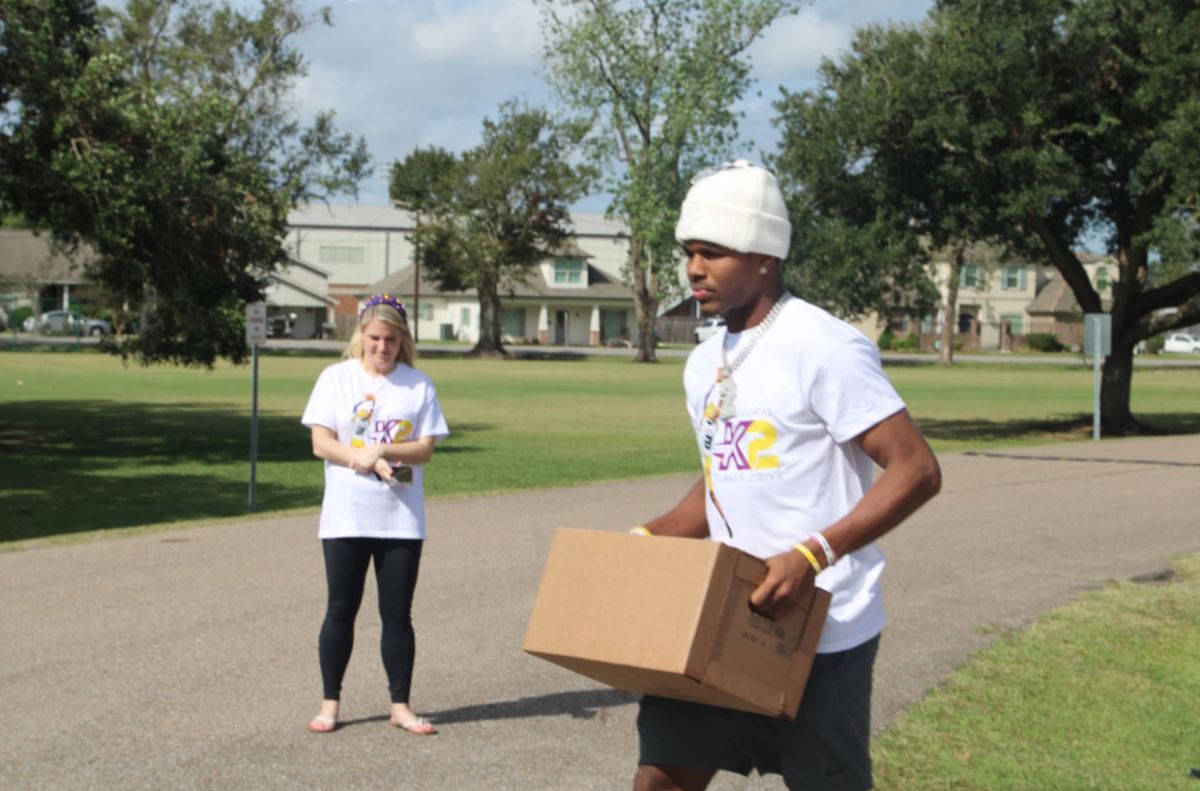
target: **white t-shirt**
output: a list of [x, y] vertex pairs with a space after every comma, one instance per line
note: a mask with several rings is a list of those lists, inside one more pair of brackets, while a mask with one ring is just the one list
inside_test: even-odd
[[[439, 441], [450, 435], [433, 384], [424, 373], [399, 363], [387, 377], [370, 377], [356, 358], [327, 367], [319, 376], [301, 421], [306, 427], [321, 426], [334, 430], [340, 443], [351, 446], [411, 440], [431, 436]], [[425, 516], [423, 486], [423, 465], [414, 465], [411, 486], [392, 486], [370, 474], [356, 474], [351, 468], [325, 461], [325, 487], [318, 534], [322, 538], [363, 537], [425, 539]]]
[[[883, 371], [875, 345], [853, 327], [805, 301], [793, 297], [731, 377], [736, 385], [735, 417], [706, 425], [705, 408], [720, 401], [716, 383], [726, 332], [720, 332], [696, 348], [689, 357], [684, 376], [688, 411], [695, 429], [708, 483], [725, 516], [706, 493], [707, 517], [712, 538], [764, 559], [787, 551], [812, 534], [826, 528], [850, 512], [873, 482], [874, 464], [853, 438], [905, 407]], [[818, 585], [833, 594], [818, 652], [838, 652], [862, 644], [881, 632], [885, 622], [879, 579], [884, 566], [883, 552], [873, 543], [845, 557], [818, 577]], [[740, 339], [744, 344], [757, 328], [749, 328]], [[707, 435], [712, 436], [711, 451], [704, 449]], [[731, 362], [737, 355], [735, 348], [727, 354]]]

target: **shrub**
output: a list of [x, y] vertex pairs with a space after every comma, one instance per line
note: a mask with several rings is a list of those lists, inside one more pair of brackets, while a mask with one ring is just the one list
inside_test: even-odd
[[891, 327], [887, 326], [880, 335], [877, 341], [877, 345], [880, 350], [885, 351], [893, 349], [896, 343], [895, 335]]
[[21, 328], [25, 319], [33, 314], [33, 308], [27, 305], [15, 308], [8, 313], [11, 327]]
[[1050, 353], [1063, 351], [1065, 347], [1053, 333], [1031, 333], [1025, 336], [1028, 348], [1033, 351], [1044, 352]]
[[912, 352], [920, 351], [920, 338], [917, 332], [910, 332], [903, 340], [895, 342], [893, 346], [897, 351]]

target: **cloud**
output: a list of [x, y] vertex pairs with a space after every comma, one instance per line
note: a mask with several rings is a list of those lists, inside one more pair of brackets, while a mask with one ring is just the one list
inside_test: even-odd
[[777, 20], [751, 49], [750, 54], [760, 83], [774, 82], [789, 83], [812, 77], [824, 58], [836, 58], [839, 52], [847, 48], [853, 35], [849, 22], [829, 20], [822, 17], [814, 7], [807, 7], [798, 14]]
[[[378, 167], [377, 175], [361, 186], [360, 201], [376, 205], [387, 202], [387, 168], [417, 147], [437, 145], [457, 153], [478, 144], [483, 117], [494, 116], [501, 102], [520, 96], [535, 104], [547, 104], [549, 92], [541, 75], [542, 43], [538, 9], [531, 0], [351, 0], [333, 4], [333, 27], [316, 27], [297, 41], [310, 64], [310, 74], [296, 86], [301, 116], [310, 117], [322, 108], [335, 110], [339, 129], [365, 138]], [[834, 57], [849, 44], [854, 26], [889, 19], [915, 21], [927, 12], [933, 0], [844, 0], [840, 3], [806, 7], [800, 14], [777, 21], [749, 51], [761, 96], [749, 95], [738, 106], [746, 115], [742, 135], [756, 143], [748, 152], [774, 148], [777, 133], [769, 124], [780, 84], [796, 89], [811, 87], [821, 57]], [[311, 10], [328, 0], [308, 0]]]
[[541, 104], [547, 93], [537, 71], [540, 65], [540, 36], [535, 8], [529, 0], [487, 0], [453, 3], [430, 0], [363, 0], [334, 7], [334, 27], [318, 27], [307, 32], [299, 43], [310, 64], [309, 75], [296, 88], [302, 114], [309, 117], [324, 108], [336, 111], [338, 128], [365, 138], [378, 167], [377, 176], [359, 190], [362, 202], [386, 202], [388, 166], [418, 147], [436, 145], [458, 153], [478, 143], [483, 117], [494, 116], [501, 102], [519, 95]]
[[484, 0], [472, 6], [461, 6], [429, 22], [416, 25], [412, 34], [416, 52], [430, 62], [445, 65], [466, 61], [478, 62], [483, 56], [489, 65], [525, 70], [540, 57], [541, 41], [537, 10], [531, 0]]

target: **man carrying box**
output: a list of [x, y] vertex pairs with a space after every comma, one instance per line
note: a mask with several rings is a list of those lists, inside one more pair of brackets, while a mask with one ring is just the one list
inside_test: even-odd
[[[866, 791], [873, 786], [869, 749], [871, 681], [879, 637], [885, 622], [879, 582], [885, 559], [874, 542], [939, 492], [941, 477], [938, 462], [883, 371], [874, 345], [854, 328], [785, 291], [779, 269], [789, 250], [791, 225], [774, 175], [741, 159], [695, 176], [681, 211], [675, 234], [685, 249], [691, 289], [705, 316], [723, 316], [727, 327], [694, 349], [683, 374], [687, 400], [702, 459], [703, 476], [675, 508], [633, 530], [640, 534], [711, 538], [765, 559], [768, 575], [751, 596], [751, 603], [770, 618], [785, 615], [815, 584], [832, 593], [831, 605], [797, 717], [794, 721], [651, 696], [642, 699], [638, 720], [640, 755], [634, 791], [701, 791], [720, 770], [782, 774], [788, 788], [809, 791]], [[875, 464], [884, 472], [872, 485]]]

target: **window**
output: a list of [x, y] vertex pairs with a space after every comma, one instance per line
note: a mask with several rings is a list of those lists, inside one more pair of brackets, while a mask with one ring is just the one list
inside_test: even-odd
[[509, 308], [503, 310], [503, 333], [508, 336], [514, 338], [525, 338], [525, 313], [524, 309], [515, 309]]
[[579, 260], [560, 259], [555, 261], [554, 283], [559, 284], [583, 284], [583, 262]]
[[1104, 291], [1108, 289], [1111, 283], [1107, 266], [1100, 266], [1096, 272], [1096, 289], [1099, 291]]
[[1001, 286], [1003, 290], [1025, 290], [1027, 284], [1026, 275], [1026, 266], [1013, 265], [1003, 267]]
[[980, 277], [979, 266], [974, 264], [965, 264], [960, 271], [960, 277], [959, 288], [978, 288], [980, 285]]
[[432, 304], [428, 302], [420, 303], [418, 314], [418, 319], [423, 320], [433, 320], [434, 316], [434, 308]]
[[1023, 319], [1023, 315], [1017, 314], [1006, 314], [1001, 316], [1001, 321], [1009, 324], [1012, 336], [1024, 335]]
[[319, 259], [321, 264], [360, 264], [365, 263], [365, 248], [357, 246], [330, 246], [322, 245], [319, 251]]
[[601, 341], [614, 341], [628, 338], [628, 331], [626, 327], [626, 312], [622, 310], [600, 310]]
[[467, 327], [471, 325], [471, 312], [470, 308], [465, 307], [460, 310], [460, 326]]

